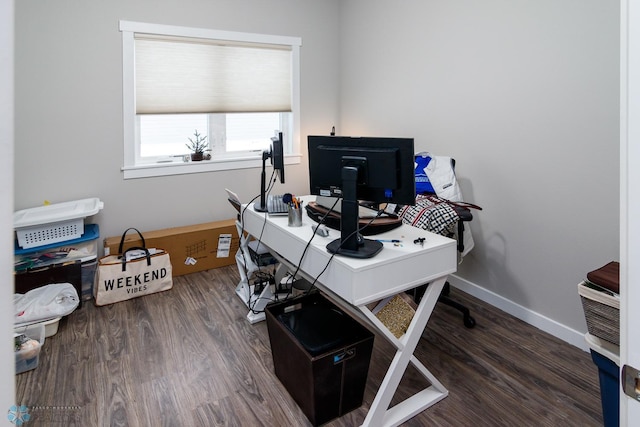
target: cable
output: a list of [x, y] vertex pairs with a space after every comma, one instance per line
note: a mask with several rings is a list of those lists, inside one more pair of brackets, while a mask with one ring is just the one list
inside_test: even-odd
[[[285, 301], [290, 298], [295, 279], [300, 270], [300, 267], [313, 240], [317, 234], [318, 227], [324, 223], [327, 216], [331, 214], [340, 199], [336, 198], [335, 202], [329, 210], [320, 218], [312, 236], [308, 241], [305, 246], [296, 267], [295, 271], [290, 275], [291, 279], [291, 284], [284, 298], [280, 299], [279, 295], [276, 291], [273, 298], [257, 297], [249, 307], [253, 314], [263, 313], [264, 311], [255, 310], [255, 305], [262, 299], [267, 299], [270, 301]], [[370, 219], [367, 223], [352, 233], [340, 243], [340, 247], [349, 238], [365, 229], [385, 212], [382, 210], [378, 210], [376, 215]], [[319, 274], [315, 277], [305, 295], [313, 291], [316, 287], [316, 283], [329, 266], [336, 253], [332, 253], [328, 261]], [[266, 213], [260, 234], [257, 240], [260, 244], [266, 226], [267, 218]], [[241, 211], [241, 225], [244, 217], [244, 212], [248, 206]], [[256, 196], [252, 201], [260, 197]], [[258, 272], [260, 272], [260, 266], [258, 266]], [[277, 290], [279, 284], [275, 284]], [[241, 231], [244, 232], [243, 226]], [[270, 184], [269, 189], [272, 189]]]
[[[274, 274], [263, 272], [263, 266], [258, 262], [255, 263], [258, 270], [253, 274], [257, 276], [260, 284], [264, 283], [266, 280], [267, 286], [271, 286], [271, 281], [274, 277]], [[255, 295], [255, 292], [250, 292], [247, 304], [250, 310], [254, 314], [258, 314], [264, 312], [255, 309], [256, 304], [262, 299], [266, 299], [270, 301], [277, 301], [277, 293], [275, 294], [276, 298], [274, 299], [270, 298], [258, 297], [252, 300], [253, 295]], [[260, 197], [260, 194], [251, 199], [250, 201], [241, 212], [240, 218], [241, 220], [241, 233], [244, 234], [244, 213], [254, 201]], [[276, 181], [275, 176], [275, 169], [269, 179], [269, 184], [265, 191], [265, 199], [268, 197]], [[263, 234], [265, 229], [268, 213], [265, 211], [261, 232], [257, 239], [259, 246], [261, 243]], [[250, 290], [250, 286], [246, 265], [247, 265], [245, 251], [241, 251], [243, 257], [245, 272]]]
[[[244, 213], [246, 210], [259, 196], [257, 196], [250, 200], [250, 202], [243, 208], [241, 208], [240, 215], [240, 232], [239, 239], [242, 240], [244, 233]], [[247, 285], [250, 287], [248, 270], [247, 265], [248, 265], [246, 255], [244, 249], [240, 243], [239, 245], [240, 252], [243, 260], [243, 264], [244, 276], [247, 277]]]
[[[337, 204], [340, 199], [336, 198], [335, 202], [329, 210], [322, 216], [318, 222], [318, 226], [315, 227], [314, 232], [312, 236], [307, 243], [304, 248], [299, 261], [296, 267], [295, 272], [291, 275], [292, 279], [292, 285], [295, 280], [295, 278], [299, 271], [303, 260], [309, 248], [311, 243], [317, 234], [318, 227], [323, 224], [326, 218], [333, 210]], [[289, 289], [288, 293], [283, 300], [288, 299], [292, 292], [292, 289]], [[313, 282], [310, 288], [311, 289], [317, 280], [317, 277]], [[327, 269], [328, 263], [323, 270], [323, 272]], [[329, 262], [330, 262], [334, 255], [331, 255]]]
[[[317, 234], [317, 227], [316, 227], [312, 236], [307, 243], [304, 248], [299, 261], [294, 272], [291, 275], [291, 287], [287, 291], [286, 295], [281, 299], [276, 291], [273, 299], [269, 298], [270, 301], [285, 301], [291, 297], [293, 284], [297, 275], [300, 270], [300, 266], [314, 238]], [[331, 213], [339, 200], [337, 198], [332, 207], [323, 215], [319, 221], [319, 225], [322, 225], [327, 216]], [[259, 297], [255, 299], [254, 303], [250, 306], [250, 310], [255, 314], [265, 312], [253, 309], [259, 300], [264, 298]], [[266, 213], [258, 241], [260, 242], [266, 225]], [[313, 283], [317, 282], [317, 277]], [[276, 288], [280, 284], [275, 284]]]
[[[342, 240], [339, 247], [342, 247], [342, 245], [346, 240], [354, 235], [354, 234], [359, 233], [367, 227], [372, 224], [374, 220], [381, 216], [384, 211], [382, 210], [378, 210], [377, 214], [368, 221], [365, 225], [348, 235], [346, 239]], [[305, 295], [310, 293], [315, 287], [316, 282], [318, 281], [320, 276], [326, 271], [337, 252], [334, 252], [329, 259], [324, 267], [318, 275], [314, 279], [309, 289]], [[336, 203], [334, 203], [330, 211], [332, 210]], [[324, 216], [328, 215], [328, 213]]]

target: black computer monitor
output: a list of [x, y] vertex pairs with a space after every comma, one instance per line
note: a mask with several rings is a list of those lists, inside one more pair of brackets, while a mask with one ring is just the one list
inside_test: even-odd
[[414, 140], [410, 138], [324, 136], [308, 136], [309, 174], [311, 194], [325, 196], [342, 198], [341, 217], [341, 238], [326, 245], [329, 252], [359, 258], [368, 258], [376, 255], [382, 248], [382, 243], [373, 240], [363, 239], [358, 232], [358, 205], [360, 200], [376, 203], [415, 204]]
[[254, 210], [261, 212], [267, 212], [266, 193], [266, 160], [269, 159], [282, 184], [285, 183], [284, 158], [283, 137], [283, 133], [276, 130], [276, 136], [271, 138], [271, 145], [269, 150], [264, 150], [262, 154], [262, 168], [261, 177], [260, 200], [259, 202], [254, 203]]
[[285, 182], [284, 158], [283, 137], [282, 132], [276, 132], [276, 136], [272, 137], [271, 150], [271, 159], [274, 170], [276, 171], [279, 177], [281, 183], [284, 184]]

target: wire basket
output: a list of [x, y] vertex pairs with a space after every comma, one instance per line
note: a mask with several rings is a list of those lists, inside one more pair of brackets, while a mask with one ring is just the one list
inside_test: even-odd
[[599, 291], [588, 286], [587, 282], [581, 282], [578, 286], [579, 295], [580, 295], [588, 330], [590, 334], [619, 346], [620, 340], [619, 323], [619, 299], [615, 297]]

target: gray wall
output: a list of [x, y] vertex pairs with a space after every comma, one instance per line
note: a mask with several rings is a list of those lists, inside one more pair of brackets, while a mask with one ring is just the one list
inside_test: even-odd
[[[256, 169], [129, 180], [123, 180], [122, 71], [121, 34], [118, 29], [119, 20], [124, 20], [301, 37], [302, 109], [301, 135], [328, 131], [337, 119], [338, 61], [338, 2], [305, 0], [181, 1], [123, 0], [112, 1], [22, 0], [16, 3], [16, 110], [15, 209], [23, 209], [41, 205], [45, 199], [54, 203], [98, 196], [106, 206], [92, 221], [100, 223], [102, 237], [118, 235], [127, 227], [134, 226], [144, 231], [232, 218], [236, 213], [226, 201], [225, 186], [234, 189], [245, 201], [260, 193], [260, 169]], [[309, 192], [305, 157], [300, 165], [288, 167], [286, 189], [296, 194]]]
[[346, 0], [342, 9], [341, 134], [379, 134], [414, 137], [417, 149], [457, 158], [458, 174], [465, 199], [485, 208], [476, 214], [472, 226], [476, 246], [459, 267], [458, 282], [468, 290], [528, 319], [534, 317], [552, 329], [558, 321], [561, 335], [587, 332], [576, 286], [589, 271], [619, 257], [619, 4], [605, 0], [567, 1], [460, 0], [455, 2], [414, 0], [395, 2], [380, 0]]
[[[106, 207], [97, 217], [103, 236], [116, 235], [131, 225], [146, 230], [232, 218], [223, 188], [234, 188], [244, 200], [257, 194], [259, 169], [123, 181], [122, 176], [122, 108], [120, 19], [302, 37], [302, 148], [307, 134], [326, 133], [334, 123], [342, 134], [414, 136], [417, 149], [458, 158], [458, 176], [466, 199], [483, 206], [472, 225], [477, 246], [459, 268], [456, 284], [533, 322], [542, 319], [575, 337], [586, 330], [576, 286], [588, 271], [618, 257], [618, 29], [618, 3], [604, 0], [566, 1], [462, 1], [305, 0], [185, 1], [118, 0], [109, 2], [58, 0], [23, 0], [16, 2], [15, 209], [88, 197], [101, 197]], [[300, 193], [308, 191], [305, 156], [301, 164], [287, 169], [287, 190]]]

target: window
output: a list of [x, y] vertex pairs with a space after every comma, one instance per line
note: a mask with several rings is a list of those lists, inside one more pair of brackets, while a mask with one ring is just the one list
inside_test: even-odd
[[[261, 152], [268, 146], [275, 130], [283, 131], [288, 164], [299, 160], [299, 48], [301, 43], [299, 38], [179, 27], [120, 21], [123, 40], [124, 155], [124, 179], [261, 166]], [[189, 162], [187, 145], [196, 132], [208, 139], [211, 160], [203, 162]]]

